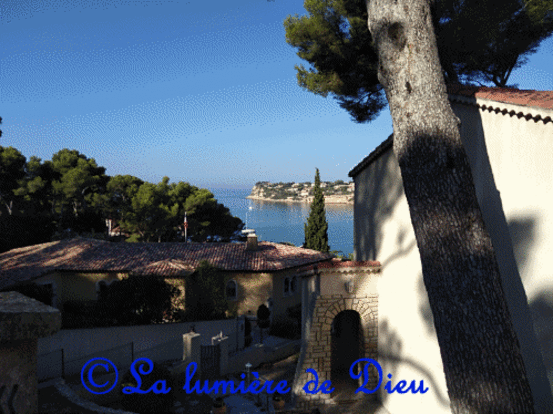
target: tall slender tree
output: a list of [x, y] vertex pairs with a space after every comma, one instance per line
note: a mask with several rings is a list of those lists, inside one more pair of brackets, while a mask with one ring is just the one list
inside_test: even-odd
[[314, 196], [307, 222], [304, 226], [305, 240], [304, 247], [310, 249], [317, 250], [323, 252], [329, 252], [328, 235], [328, 223], [326, 222], [324, 196], [320, 184], [320, 179], [319, 170], [316, 169], [315, 181], [313, 191]]
[[431, 0], [366, 0], [368, 23], [378, 54], [378, 78], [386, 93], [394, 128], [393, 149], [398, 161], [421, 260], [424, 283], [427, 291], [441, 353], [449, 396], [453, 413], [534, 413], [533, 400], [520, 349], [503, 292], [496, 256], [479, 207], [470, 166], [460, 137], [459, 122], [449, 104], [432, 21]]

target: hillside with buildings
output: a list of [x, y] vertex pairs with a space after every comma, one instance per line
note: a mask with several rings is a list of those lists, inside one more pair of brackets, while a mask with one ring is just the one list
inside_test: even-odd
[[[301, 183], [281, 183], [257, 182], [253, 188], [251, 193], [247, 198], [258, 200], [272, 201], [277, 202], [294, 202], [311, 203], [313, 199], [313, 190], [314, 184], [309, 182]], [[354, 182], [347, 183], [341, 180], [333, 182], [321, 182], [321, 186], [325, 199], [325, 204], [353, 204], [354, 190]]]

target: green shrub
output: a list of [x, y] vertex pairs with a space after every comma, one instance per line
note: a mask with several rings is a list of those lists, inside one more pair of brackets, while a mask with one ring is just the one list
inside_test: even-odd
[[257, 314], [257, 323], [259, 327], [264, 329], [269, 327], [270, 312], [268, 308], [265, 304], [263, 304], [258, 307]]

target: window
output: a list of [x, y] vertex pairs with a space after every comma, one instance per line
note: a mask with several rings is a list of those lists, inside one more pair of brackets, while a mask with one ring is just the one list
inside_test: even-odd
[[297, 278], [294, 276], [291, 281], [290, 286], [290, 290], [292, 294], [296, 292], [297, 288]]
[[236, 281], [232, 280], [231, 280], [227, 282], [226, 289], [226, 295], [227, 299], [233, 300], [237, 299], [237, 285]]
[[47, 292], [49, 297], [51, 297], [51, 301], [50, 306], [55, 307], [57, 307], [57, 300], [56, 287], [55, 282], [51, 281], [47, 281], [49, 282], [39, 282], [38, 284], [44, 287], [46, 292]]
[[290, 294], [290, 280], [287, 276], [284, 281], [284, 296], [286, 296]]

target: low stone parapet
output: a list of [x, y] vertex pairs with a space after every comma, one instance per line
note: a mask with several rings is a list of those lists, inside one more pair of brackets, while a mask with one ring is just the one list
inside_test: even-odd
[[55, 334], [61, 327], [61, 315], [59, 310], [27, 297], [17, 292], [0, 292], [0, 412], [24, 414], [29, 413], [36, 413], [38, 409], [37, 355], [38, 347], [38, 338]]

